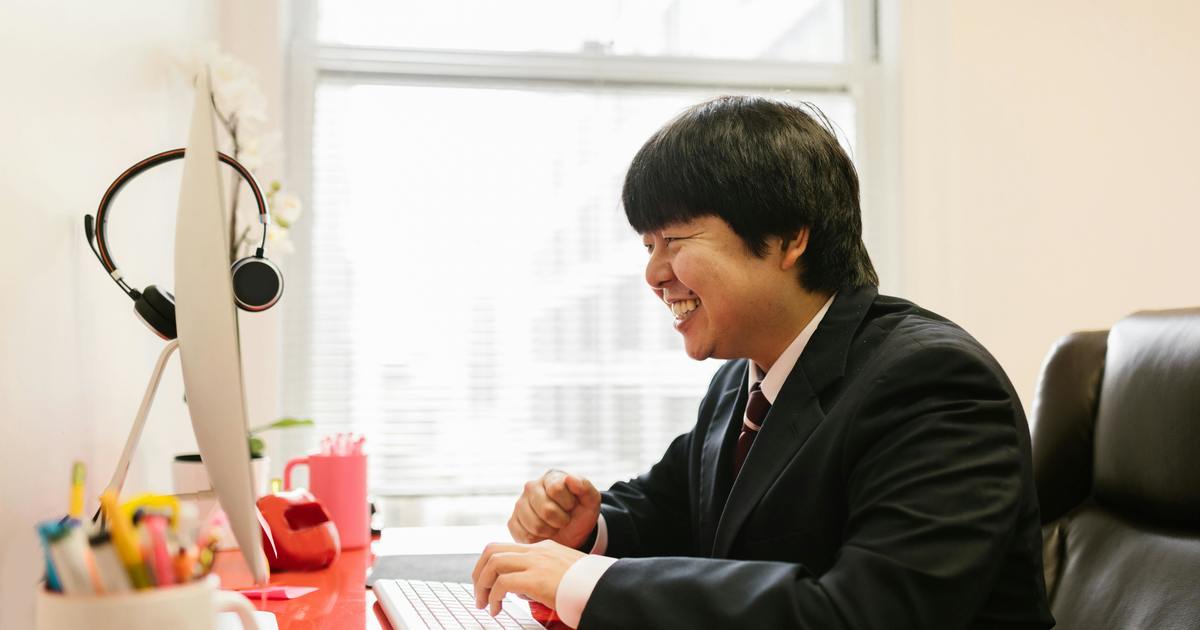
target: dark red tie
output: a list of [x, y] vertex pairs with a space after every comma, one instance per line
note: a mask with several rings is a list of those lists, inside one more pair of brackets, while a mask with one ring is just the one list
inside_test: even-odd
[[734, 457], [733, 478], [737, 477], [755, 438], [771, 406], [765, 395], [761, 390], [760, 382], [756, 382], [751, 388], [746, 408], [745, 417], [735, 450]]

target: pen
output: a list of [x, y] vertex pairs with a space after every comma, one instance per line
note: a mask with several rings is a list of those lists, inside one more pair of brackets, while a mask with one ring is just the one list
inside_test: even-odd
[[110, 533], [105, 530], [94, 535], [88, 540], [101, 582], [106, 593], [124, 593], [133, 589], [128, 575], [120, 561], [113, 546]]
[[125, 568], [135, 589], [143, 589], [151, 586], [150, 578], [143, 564], [136, 535], [128, 516], [119, 509], [116, 493], [112, 491], [106, 491], [100, 498], [102, 508], [109, 525], [113, 544], [121, 561]]
[[80, 519], [83, 511], [86, 473], [86, 468], [83, 463], [78, 461], [73, 464], [71, 476], [71, 485], [69, 501], [69, 509], [68, 513], [72, 519]]

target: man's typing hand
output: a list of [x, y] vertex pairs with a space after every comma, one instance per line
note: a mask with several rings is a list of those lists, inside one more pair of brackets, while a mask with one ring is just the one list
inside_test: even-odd
[[587, 554], [547, 540], [536, 544], [494, 543], [487, 545], [472, 574], [477, 608], [488, 607], [491, 615], [495, 616], [501, 609], [501, 603], [508, 592], [527, 597], [551, 608], [555, 608], [558, 589], [563, 577], [571, 566]]
[[508, 523], [508, 528], [514, 540], [520, 543], [533, 543], [548, 539], [572, 548], [577, 548], [585, 542], [597, 524], [600, 511], [600, 493], [588, 480], [556, 470], [550, 470], [538, 479], [527, 482]]

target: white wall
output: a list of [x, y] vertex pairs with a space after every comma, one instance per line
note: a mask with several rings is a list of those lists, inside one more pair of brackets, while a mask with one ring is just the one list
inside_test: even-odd
[[[0, 220], [5, 238], [0, 253], [0, 615], [0, 628], [23, 628], [32, 626], [32, 595], [42, 567], [33, 528], [35, 521], [63, 514], [66, 508], [68, 474], [72, 460], [81, 459], [89, 466], [88, 497], [95, 497], [111, 472], [161, 344], [133, 315], [131, 302], [116, 289], [86, 247], [81, 217], [93, 211], [106, 186], [126, 167], [149, 154], [185, 143], [191, 105], [190, 88], [172, 69], [172, 57], [217, 37], [218, 17], [215, 5], [199, 2], [150, 3], [129, 1], [59, 3], [9, 2], [0, 5], [0, 76], [3, 80], [0, 114]], [[178, 194], [178, 171], [148, 174], [132, 184], [113, 211], [111, 226], [114, 255], [136, 287], [152, 283], [171, 285], [174, 213]], [[170, 455], [195, 447], [182, 397], [177, 357], [169, 366], [127, 486], [134, 490], [168, 489]]]
[[901, 4], [902, 149], [904, 282], [908, 297], [957, 321], [981, 340], [1002, 362], [1029, 408], [1039, 364], [1053, 340], [1073, 330], [1106, 328], [1134, 310], [1200, 305], [1200, 198], [1195, 183], [1200, 177], [1196, 148], [1200, 143], [1200, 4], [1193, 1], [1087, 0], [988, 2], [952, 0], [909, 0]]

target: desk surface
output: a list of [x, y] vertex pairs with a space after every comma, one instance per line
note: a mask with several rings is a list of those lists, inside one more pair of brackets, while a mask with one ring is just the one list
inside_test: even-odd
[[[331, 566], [319, 571], [278, 573], [272, 574], [270, 582], [274, 585], [292, 585], [317, 587], [316, 591], [292, 600], [251, 600], [256, 609], [275, 613], [280, 630], [294, 629], [341, 628], [391, 629], [372, 592], [365, 587], [365, 577], [375, 557], [369, 548], [343, 552]], [[245, 588], [254, 584], [239, 551], [224, 551], [217, 554], [214, 570], [221, 578], [222, 588], [229, 589]]]
[[[257, 609], [275, 613], [280, 630], [294, 629], [339, 628], [391, 629], [372, 591], [365, 587], [366, 577], [376, 555], [417, 555], [437, 553], [479, 553], [487, 542], [511, 540], [503, 527], [427, 527], [389, 529], [369, 548], [346, 551], [329, 567], [320, 571], [275, 573], [271, 577], [271, 585], [317, 586], [316, 591], [292, 600], [252, 601]], [[214, 569], [226, 590], [253, 586], [253, 579], [238, 551], [225, 551], [217, 554]]]

